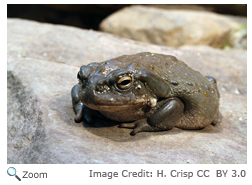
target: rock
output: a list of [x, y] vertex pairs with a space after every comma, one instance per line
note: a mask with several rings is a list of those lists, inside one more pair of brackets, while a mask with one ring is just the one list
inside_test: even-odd
[[[104, 33], [64, 26], [47, 24], [17, 19], [8, 19], [7, 24], [8, 83], [7, 148], [7, 160], [8, 164], [25, 163], [243, 163], [247, 163], [247, 67], [247, 52], [239, 50], [224, 51], [207, 47], [196, 48], [192, 47], [177, 49], [138, 42]], [[145, 51], [167, 54], [172, 54], [203, 74], [213, 76], [217, 79], [221, 97], [220, 111], [222, 115], [222, 122], [216, 126], [209, 126], [201, 130], [183, 130], [175, 128], [169, 131], [152, 133], [140, 133], [133, 137], [129, 135], [131, 130], [110, 126], [92, 127], [86, 124], [78, 124], [73, 121], [75, 115], [72, 109], [70, 92], [73, 85], [77, 83], [76, 76], [80, 66], [92, 62], [102, 61], [125, 54], [133, 54]]]
[[232, 32], [240, 28], [242, 25], [236, 21], [232, 21], [229, 17], [210, 12], [186, 10], [167, 10], [158, 8], [142, 6], [133, 6], [124, 8], [111, 15], [101, 22], [100, 29], [105, 32], [113, 33], [124, 37], [149, 43], [167, 46], [178, 47], [184, 45], [208, 45], [214, 47], [221, 48], [228, 42]]
[[246, 49], [247, 49], [247, 24], [245, 24], [238, 29], [234, 31], [230, 37], [229, 42], [225, 47], [228, 48]]

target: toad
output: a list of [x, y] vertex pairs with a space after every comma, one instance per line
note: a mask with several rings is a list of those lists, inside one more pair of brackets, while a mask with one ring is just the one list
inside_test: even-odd
[[170, 55], [156, 54], [154, 53], [144, 52], [133, 55], [125, 55], [99, 63], [91, 63], [87, 65], [81, 66], [77, 76], [79, 83], [73, 87], [71, 92], [73, 109], [76, 114], [75, 121], [77, 123], [84, 121], [92, 126], [95, 119], [102, 116], [120, 123], [118, 127], [133, 129], [130, 134], [134, 135], [139, 132], [162, 131], [169, 130], [175, 127], [183, 129], [201, 129], [211, 124], [215, 125], [218, 121], [219, 103], [220, 96], [217, 87], [216, 80], [212, 77], [203, 75], [187, 66], [185, 63]]

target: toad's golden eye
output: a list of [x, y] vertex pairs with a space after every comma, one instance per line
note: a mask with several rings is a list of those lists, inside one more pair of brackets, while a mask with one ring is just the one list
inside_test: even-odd
[[117, 83], [117, 87], [122, 90], [125, 90], [129, 88], [130, 86], [131, 88], [132, 82], [132, 78], [128, 76], [123, 76], [125, 77], [120, 78]]

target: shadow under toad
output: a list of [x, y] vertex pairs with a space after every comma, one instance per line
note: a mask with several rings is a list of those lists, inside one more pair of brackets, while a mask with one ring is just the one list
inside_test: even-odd
[[[151, 137], [166, 135], [166, 136], [169, 135], [180, 134], [184, 132], [189, 132], [212, 133], [216, 133], [221, 131], [222, 127], [218, 124], [215, 126], [210, 125], [203, 129], [197, 130], [185, 130], [177, 128], [174, 128], [170, 130], [157, 132], [142, 132], [138, 133], [134, 136], [131, 136], [130, 133], [133, 129], [121, 128], [119, 128], [119, 122], [117, 122], [107, 119], [97, 119], [95, 123], [91, 125], [84, 122], [82, 122], [82, 126], [89, 132], [100, 137], [102, 137], [118, 142], [127, 142], [141, 140]], [[72, 108], [71, 101], [67, 100], [69, 97], [66, 95], [62, 96], [57, 96], [54, 100], [54, 102], [51, 102], [51, 109], [57, 111], [59, 115], [63, 115], [64, 116], [60, 116], [61, 119], [66, 123], [72, 127], [80, 127], [80, 124], [75, 123], [74, 120], [75, 114]], [[54, 105], [58, 105], [56, 109]], [[60, 110], [58, 107], [61, 107]]]
[[127, 142], [131, 141], [142, 140], [149, 137], [153, 137], [157, 136], [166, 135], [182, 134], [183, 132], [208, 133], [217, 133], [222, 131], [222, 127], [220, 124], [214, 125], [216, 126], [210, 125], [202, 129], [194, 130], [185, 130], [174, 127], [173, 129], [165, 131], [155, 132], [140, 132], [135, 135], [136, 136], [131, 136], [130, 133], [133, 129], [122, 128], [118, 128], [120, 123], [111, 121], [108, 125], [109, 120], [101, 120], [100, 119], [99, 124], [93, 125], [92, 126], [84, 122], [82, 123], [86, 130], [91, 133], [101, 137], [104, 137], [111, 140], [119, 142]]

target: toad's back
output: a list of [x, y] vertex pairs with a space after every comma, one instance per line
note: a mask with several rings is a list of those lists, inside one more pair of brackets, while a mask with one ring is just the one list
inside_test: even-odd
[[179, 124], [176, 125], [176, 127], [187, 129], [194, 129], [203, 128], [209, 124], [214, 121], [218, 113], [219, 103], [219, 95], [215, 79], [211, 77], [206, 77], [202, 75], [197, 71], [194, 70], [189, 67], [183, 62], [178, 60], [174, 57], [169, 55], [154, 54], [152, 53], [146, 52], [135, 55], [126, 55], [106, 61], [104, 64], [104, 68], [109, 67], [115, 69], [117, 68], [130, 70], [133, 71], [137, 71], [142, 69], [146, 69], [151, 71], [157, 74], [166, 81], [168, 86], [170, 87], [165, 98], [173, 97], [177, 97], [183, 102], [185, 106], [184, 110], [184, 114]]

